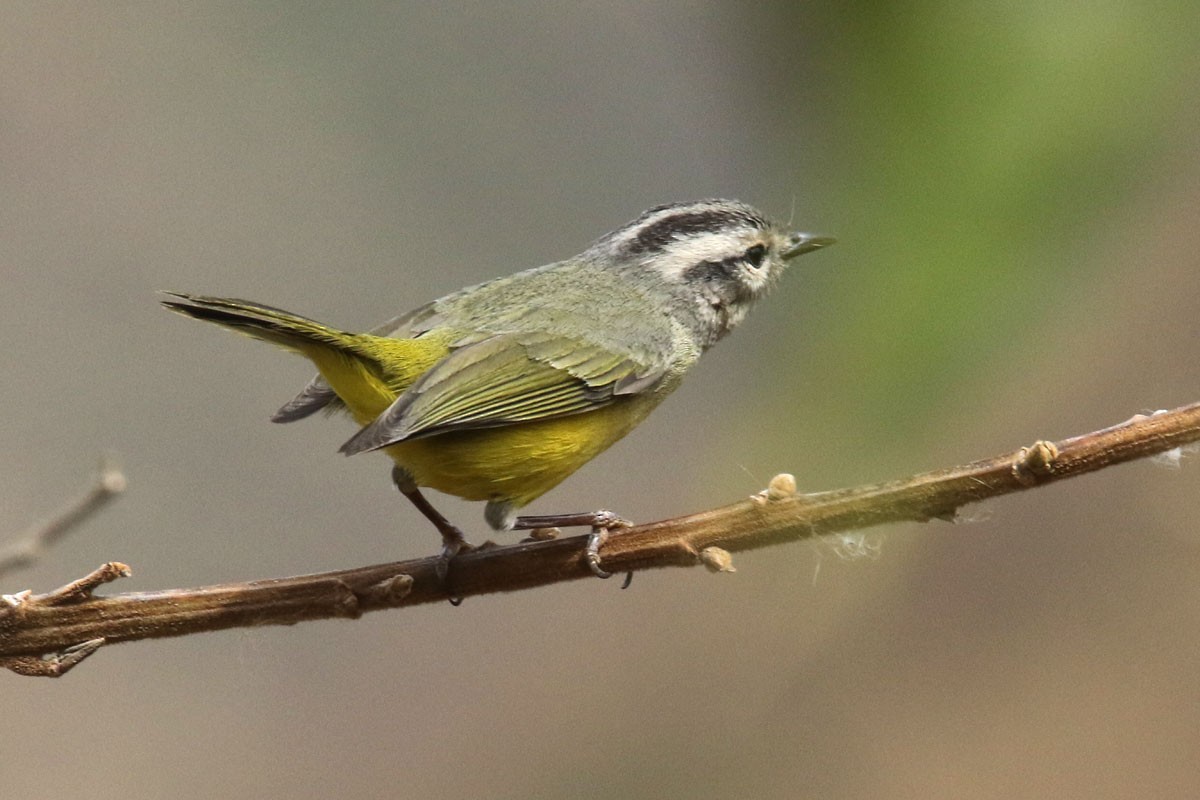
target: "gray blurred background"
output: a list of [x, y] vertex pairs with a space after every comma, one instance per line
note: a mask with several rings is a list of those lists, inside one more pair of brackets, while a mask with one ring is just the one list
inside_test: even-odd
[[[131, 563], [136, 575], [111, 591], [175, 587], [319, 571], [432, 554], [437, 537], [391, 487], [385, 457], [342, 458], [335, 450], [353, 429], [344, 419], [271, 426], [266, 417], [311, 374], [302, 360], [159, 310], [157, 288], [250, 297], [346, 327], [366, 327], [463, 285], [570, 255], [654, 203], [711, 196], [737, 196], [801, 227], [839, 236], [837, 248], [800, 260], [778, 289], [643, 427], [534, 506], [533, 513], [608, 507], [643, 522], [741, 499], [787, 470], [809, 491], [887, 479], [1102, 427], [1138, 413], [1199, 400], [1197, 254], [1200, 250], [1200, 15], [1191, 3], [1042, 3], [841, 3], [325, 4], [4, 2], [0, 35], [0, 385], [4, 408], [0, 541], [47, 515], [84, 485], [103, 451], [117, 450], [131, 481], [129, 493], [34, 568], [8, 577], [1, 591], [46, 590], [113, 558]], [[678, 570], [639, 575], [629, 591], [598, 581], [340, 621], [114, 646], [59, 682], [1, 676], [0, 794], [6, 797], [680, 797], [833, 798], [1192, 797], [1200, 793], [1197, 464], [1175, 469], [1143, 462], [970, 509], [963, 523], [896, 526], [869, 533], [875, 557], [846, 560], [830, 542], [742, 554], [735, 576]], [[476, 539], [485, 538], [480, 506], [437, 500]]]

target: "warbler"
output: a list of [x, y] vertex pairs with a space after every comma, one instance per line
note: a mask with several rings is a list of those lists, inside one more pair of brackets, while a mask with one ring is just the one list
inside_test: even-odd
[[467, 544], [462, 532], [432, 507], [421, 491], [424, 486], [472, 501], [486, 501], [485, 519], [494, 530], [531, 529], [552, 525], [589, 524], [602, 528], [616, 519], [604, 512], [519, 518], [517, 511], [552, 488], [636, 427], [677, 385], [704, 352], [741, 323], [752, 304], [776, 282], [790, 259], [834, 243], [833, 238], [787, 231], [747, 204], [732, 200], [714, 199], [657, 206], [599, 239], [577, 256], [462, 289], [363, 333], [347, 332], [271, 306], [237, 299], [170, 293], [165, 307], [264, 340], [307, 357], [320, 373], [271, 418], [276, 422], [293, 422], [325, 408], [346, 411], [361, 428], [340, 449], [347, 455], [382, 449], [394, 460], [393, 483], [442, 534], [444, 564]]

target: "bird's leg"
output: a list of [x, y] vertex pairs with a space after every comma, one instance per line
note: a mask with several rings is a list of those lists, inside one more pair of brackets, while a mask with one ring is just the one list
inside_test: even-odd
[[[606, 540], [611, 530], [632, 526], [632, 523], [607, 510], [570, 514], [526, 516], [517, 517], [511, 528], [518, 530], [531, 530], [541, 528], [583, 526], [589, 526], [593, 529], [587, 543], [586, 560], [590, 570], [599, 578], [612, 578], [612, 573], [602, 568], [600, 562], [599, 550]], [[627, 573], [623, 589], [631, 581], [632, 573]]]
[[437, 568], [439, 579], [445, 580], [448, 570], [450, 560], [462, 551], [469, 551], [474, 548], [466, 539], [461, 530], [438, 512], [419, 490], [408, 473], [397, 465], [393, 470], [393, 481], [402, 494], [432, 523], [441, 535], [443, 540], [443, 548]]

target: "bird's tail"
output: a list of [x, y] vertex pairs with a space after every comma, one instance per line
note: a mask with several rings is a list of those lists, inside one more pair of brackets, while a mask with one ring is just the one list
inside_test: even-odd
[[[318, 369], [320, 377], [301, 397], [308, 406], [297, 412], [293, 407], [295, 400], [278, 413], [274, 419], [286, 421], [304, 416], [317, 408], [343, 405], [360, 424], [366, 425], [388, 408], [398, 394], [417, 377], [436, 353], [422, 359], [420, 348], [410, 342], [339, 330], [277, 308], [237, 299], [167, 293], [171, 297], [162, 304], [179, 313], [218, 324], [251, 337], [267, 341], [307, 357]], [[391, 363], [391, 372], [384, 366]]]
[[311, 357], [314, 350], [331, 348], [339, 350], [350, 349], [357, 335], [329, 327], [310, 319], [277, 308], [239, 299], [192, 295], [173, 292], [163, 292], [172, 298], [161, 302], [169, 309], [194, 318], [212, 322], [252, 337], [264, 340]]

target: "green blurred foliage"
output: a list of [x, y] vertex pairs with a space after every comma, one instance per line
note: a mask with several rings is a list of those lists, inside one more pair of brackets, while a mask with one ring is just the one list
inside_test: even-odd
[[[826, 320], [833, 342], [820, 355], [820, 369], [847, 369], [859, 401], [871, 408], [872, 430], [917, 433], [939, 404], [928, 402], [988, 373], [1000, 351], [1025, 351], [1045, 334], [1037, 319], [1100, 280], [1088, 260], [1092, 241], [1135, 236], [1139, 232], [1121, 228], [1121, 208], [1151, 191], [1178, 148], [1193, 146], [1178, 139], [1181, 125], [1194, 121], [1200, 16], [1193, 3], [857, 3], [822, 9], [816, 46], [822, 54], [830, 157], [838, 162], [837, 179], [821, 187], [822, 215], [834, 221], [857, 270], [818, 303], [837, 312]], [[839, 415], [846, 404], [828, 390], [805, 399], [840, 425], [862, 423]], [[801, 30], [810, 10], [795, 7], [790, 26]]]

